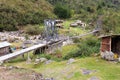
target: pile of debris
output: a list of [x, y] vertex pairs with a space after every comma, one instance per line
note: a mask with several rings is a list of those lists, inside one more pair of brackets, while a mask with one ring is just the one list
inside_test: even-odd
[[64, 27], [63, 22], [65, 21], [61, 20], [55, 20], [56, 24], [56, 27], [63, 29], [64, 28], [63, 25]]
[[29, 36], [30, 37], [27, 36], [26, 35], [24, 32], [20, 31], [11, 31], [9, 32], [0, 32], [0, 41], [4, 41], [13, 42], [17, 41], [15, 42], [19, 41], [23, 41], [27, 40], [26, 38], [28, 37], [28, 40], [39, 40], [42, 39], [42, 36], [40, 35]]
[[75, 21], [75, 22], [70, 24], [70, 27], [75, 27], [82, 26], [80, 27], [84, 28], [86, 27], [86, 23], [85, 23], [80, 20], [79, 20]]

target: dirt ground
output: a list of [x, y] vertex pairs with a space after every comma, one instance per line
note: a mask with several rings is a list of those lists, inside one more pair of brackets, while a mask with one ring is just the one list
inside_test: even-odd
[[30, 70], [17, 68], [14, 68], [10, 67], [12, 68], [8, 67], [7, 68], [5, 67], [1, 67], [0, 65], [0, 80], [41, 80], [42, 76], [41, 74], [35, 73], [35, 72]]

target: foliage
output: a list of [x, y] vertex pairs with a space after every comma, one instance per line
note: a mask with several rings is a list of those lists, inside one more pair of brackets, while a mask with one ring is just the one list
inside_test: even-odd
[[64, 19], [72, 17], [71, 16], [71, 10], [66, 6], [60, 5], [62, 4], [57, 4], [54, 9], [54, 13], [60, 18], [64, 18]]
[[120, 23], [119, 25], [120, 21], [120, 12], [118, 13], [112, 13], [112, 10], [111, 13], [105, 15], [105, 17], [103, 19], [103, 24], [104, 24], [102, 28], [103, 29], [103, 33], [107, 33], [105, 32], [110, 33], [120, 33], [120, 27], [119, 29]]
[[80, 39], [78, 38], [74, 38], [73, 41], [75, 43], [80, 43]]
[[44, 19], [48, 18], [52, 18], [55, 17], [53, 13], [53, 8], [49, 3], [44, 0], [13, 0], [15, 1], [11, 0], [0, 0], [0, 31], [5, 30], [15, 30], [19, 29], [19, 26], [23, 26], [29, 24], [38, 24], [42, 23]]
[[41, 58], [45, 58], [49, 60], [49, 58], [50, 60], [52, 56], [48, 54], [42, 53], [44, 54], [41, 54], [37, 55]]
[[62, 3], [60, 4], [65, 5], [69, 6], [69, 7], [74, 13], [74, 17], [73, 15], [72, 19], [79, 19], [88, 23], [90, 23], [93, 25], [89, 25], [91, 29], [95, 28], [97, 20], [99, 19], [99, 16], [103, 16], [104, 17], [100, 20], [103, 22], [102, 27], [102, 33], [110, 33], [112, 31], [114, 33], [119, 33], [120, 31], [119, 25], [120, 26], [119, 22], [120, 20], [119, 21], [120, 15], [120, 0], [47, 0], [54, 5], [58, 3]]
[[84, 56], [90, 56], [90, 55], [95, 53], [99, 53], [100, 45], [100, 41], [96, 38], [92, 36], [91, 36], [89, 37], [88, 37], [84, 39], [81, 40], [80, 44], [78, 44], [79, 49], [83, 57]]
[[43, 30], [41, 30], [43, 29], [38, 26], [40, 25], [33, 25], [35, 26], [29, 25], [28, 24], [26, 28], [25, 26], [25, 32], [28, 34], [34, 35], [38, 35], [38, 34], [42, 33]]
[[73, 50], [69, 51], [69, 53], [66, 53], [68, 54], [64, 56], [63, 59], [68, 60], [66, 59], [74, 58], [80, 56], [81, 56], [80, 50], [78, 49]]
[[37, 54], [37, 57], [41, 58], [45, 58], [49, 60], [60, 61], [62, 61], [62, 58], [59, 57], [59, 54], [55, 53], [56, 54], [50, 54], [45, 53], [41, 54]]
[[[92, 54], [99, 53], [100, 43], [100, 41], [94, 37], [92, 36], [88, 37], [87, 37], [83, 39], [79, 40], [78, 49], [73, 50], [75, 49], [73, 49], [69, 52], [68, 52], [66, 56], [64, 56], [64, 59], [68, 59], [74, 57], [80, 57], [87, 56], [91, 56]], [[78, 44], [78, 39], [77, 42]]]

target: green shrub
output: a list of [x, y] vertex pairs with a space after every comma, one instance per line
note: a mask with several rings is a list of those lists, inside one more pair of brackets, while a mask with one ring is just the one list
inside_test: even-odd
[[27, 34], [34, 35], [40, 34], [42, 32], [42, 28], [39, 27], [39, 25], [31, 26], [33, 25], [28, 25], [25, 29], [25, 31]]
[[44, 57], [45, 58], [49, 60], [49, 58], [50, 60], [52, 56], [48, 54], [44, 53], [43, 54], [39, 54], [39, 57], [42, 58]]
[[75, 49], [68, 52], [67, 55], [64, 56], [63, 59], [67, 59], [71, 58], [78, 57], [91, 56], [92, 54], [99, 53], [100, 43], [100, 41], [96, 38], [92, 36], [91, 38], [91, 36], [80, 40], [79, 44], [77, 40], [78, 45], [78, 49]]
[[64, 56], [63, 59], [67, 60], [67, 59], [76, 57], [81, 56], [80, 50], [78, 49], [74, 49], [76, 50], [71, 50], [71, 51], [67, 53], [68, 54]]
[[40, 58], [45, 58], [49, 60], [51, 59], [52, 60], [57, 61], [61, 61], [62, 59], [63, 58], [59, 58], [55, 55], [53, 55], [44, 53], [42, 54], [38, 54], [37, 57]]
[[80, 41], [80, 39], [78, 38], [74, 38], [73, 41], [75, 43], [79, 43]]
[[65, 18], [63, 19], [70, 18], [72, 14], [72, 13], [70, 9], [66, 6], [59, 4], [57, 4], [54, 9], [54, 13], [60, 18]]
[[[19, 26], [25, 26], [29, 24], [33, 25], [42, 23], [44, 20], [44, 19], [48, 18], [52, 18], [56, 16], [54, 15], [53, 11], [53, 8], [49, 3], [44, 0], [23, 0], [19, 1], [20, 0], [15, 0], [14, 3], [13, 2], [13, 0], [6, 1], [2, 0], [0, 6], [0, 31], [7, 30], [5, 31], [9, 31], [18, 30], [19, 28]], [[41, 6], [45, 5], [44, 6], [44, 7]], [[15, 4], [13, 5], [10, 4]], [[37, 1], [37, 3], [35, 2]], [[36, 6], [37, 5], [39, 6]]]
[[86, 39], [81, 40], [81, 42], [82, 43], [78, 44], [79, 50], [83, 57], [84, 56], [90, 56], [90, 55], [95, 53], [99, 53], [100, 43], [100, 41], [96, 38], [92, 36], [93, 37], [84, 38]]

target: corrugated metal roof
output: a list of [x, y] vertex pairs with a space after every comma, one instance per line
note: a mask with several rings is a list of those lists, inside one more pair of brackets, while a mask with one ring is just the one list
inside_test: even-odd
[[6, 47], [12, 45], [8, 42], [7, 41], [3, 42], [0, 42], [0, 48]]

